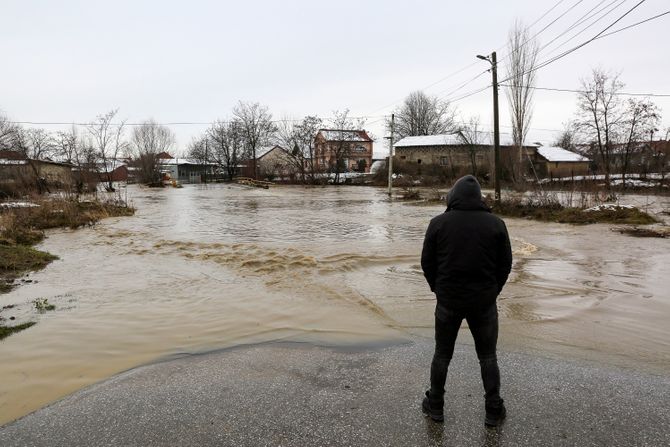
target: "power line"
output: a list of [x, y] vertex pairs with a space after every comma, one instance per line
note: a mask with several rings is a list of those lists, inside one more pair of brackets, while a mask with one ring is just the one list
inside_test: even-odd
[[[606, 12], [598, 17], [584, 28], [577, 32], [557, 46], [550, 54], [554, 53], [569, 42], [588, 30], [612, 13], [626, 2], [628, 0], [613, 0], [604, 7], [592, 14], [589, 14], [596, 8], [592, 8], [588, 13], [566, 30], [541, 47], [540, 52], [549, 46], [554, 42], [575, 28], [583, 24], [589, 20], [607, 10]], [[618, 4], [611, 6], [618, 1]]]
[[[215, 120], [207, 122], [165, 122], [161, 123], [145, 122], [119, 122], [109, 123], [110, 126], [143, 126], [147, 125], [152, 126], [169, 126], [192, 125], [206, 125], [208, 126], [216, 123], [229, 124], [235, 121], [227, 120]], [[87, 126], [96, 125], [96, 122], [48, 122], [26, 121], [8, 121], [4, 121], [9, 124], [32, 125], [52, 125]], [[365, 116], [353, 116], [348, 118], [353, 120], [360, 119], [383, 118], [387, 115], [367, 115]], [[279, 119], [270, 121], [273, 123], [278, 123], [301, 122], [303, 119]]]
[[[455, 71], [450, 73], [444, 77], [419, 89], [420, 90], [425, 90], [443, 82], [448, 79], [467, 70], [472, 67], [479, 64], [478, 60], [471, 63]], [[536, 24], [566, 0], [559, 0], [530, 25], [531, 27]], [[372, 114], [392, 106], [405, 99], [405, 97], [396, 100], [369, 113]], [[552, 22], [536, 34], [538, 34], [545, 30], [549, 26], [555, 22]], [[570, 8], [571, 9], [584, 0], [578, 0], [577, 3]], [[452, 87], [448, 87], [447, 91]], [[504, 45], [499, 48], [499, 49], [504, 47]]]
[[[555, 23], [562, 18], [571, 11], [577, 6], [583, 2], [583, 0], [579, 0], [571, 6], [565, 11], [556, 18], [546, 25], [540, 30], [527, 39], [527, 40], [518, 46], [520, 47], [512, 51], [518, 51], [522, 48], [527, 44], [535, 40], [541, 33], [545, 31]], [[502, 55], [498, 61], [499, 66], [503, 64], [505, 59], [510, 55], [507, 53]], [[497, 51], [502, 49], [506, 46], [504, 45], [494, 50]], [[552, 10], [557, 6], [562, 2], [557, 3]], [[537, 21], [528, 27], [531, 28]], [[601, 0], [600, 4], [607, 0]]]
[[[601, 36], [608, 30], [642, 4], [647, 0], [642, 0], [636, 4], [613, 22], [590, 39], [560, 54], [541, 63], [537, 66], [525, 72], [524, 74], [541, 69], [554, 62], [583, 47]], [[450, 100], [453, 103], [467, 98], [487, 90], [489, 86], [487, 86], [474, 90], [458, 97]], [[512, 79], [509, 77], [499, 82], [499, 85]], [[641, 24], [652, 19], [651, 17], [649, 20], [642, 21], [635, 25]], [[627, 29], [633, 27], [632, 25], [625, 28]], [[654, 17], [657, 18], [666, 13]]]
[[[522, 43], [520, 48], [534, 39], [540, 34], [563, 17], [584, 1], [580, 0], [573, 4], [565, 11], [526, 41]], [[589, 16], [590, 13], [607, 0], [602, 0], [593, 8], [588, 11], [579, 18], [576, 23], [560, 34], [547, 44], [540, 49], [540, 51], [548, 45], [586, 20], [590, 19], [593, 15]], [[448, 101], [459, 101], [476, 94], [484, 90], [489, 87], [482, 87], [458, 97], [454, 100], [448, 98], [453, 92], [446, 95]], [[608, 14], [621, 5], [625, 0], [612, 0], [610, 3], [596, 13], [597, 14], [618, 1], [622, 1], [615, 8], [608, 12]], [[460, 86], [456, 91], [458, 91], [470, 82], [466, 82], [465, 84]], [[500, 59], [498, 63], [498, 68], [502, 64]], [[552, 10], [561, 3], [561, 1], [552, 8]], [[505, 55], [501, 59], [504, 60]], [[604, 16], [599, 19], [600, 21]], [[592, 23], [589, 27], [593, 25]]]
[[[524, 74], [539, 70], [560, 59], [583, 47], [592, 42], [611, 28], [647, 0], [641, 0], [635, 5], [609, 25], [593, 37], [570, 49], [541, 63], [537, 66], [530, 69], [523, 73]], [[499, 83], [503, 83], [510, 80], [511, 76], [503, 80]]]
[[[573, 9], [577, 6], [583, 2], [583, 0], [579, 0], [555, 19], [548, 24], [522, 44], [520, 45], [519, 49], [529, 42], [534, 40], [538, 36], [552, 25], [562, 18]], [[508, 55], [506, 55], [500, 58], [502, 59]], [[601, 3], [604, 1], [606, 0], [602, 0]]]
[[[463, 83], [454, 89], [445, 94], [445, 98], [446, 97], [452, 96], [452, 95], [471, 83], [485, 74], [489, 72], [489, 70], [487, 69], [468, 80]], [[439, 93], [438, 94], [438, 95], [444, 93], [444, 91]]]
[[[592, 93], [592, 91], [586, 90], [567, 89], [561, 88], [538, 87], [532, 86], [526, 86], [523, 88], [528, 88], [536, 90], [551, 91], [559, 92], [580, 93]], [[641, 93], [619, 92], [614, 93], [610, 93], [613, 95], [628, 96], [653, 97], [670, 97], [670, 94], [650, 93]], [[498, 84], [501, 86], [506, 87], [511, 87], [507, 84]]]
[[449, 102], [453, 103], [456, 102], [460, 101], [469, 97], [475, 95], [484, 91], [491, 87], [491, 85], [490, 84], [480, 88], [464, 94], [458, 97], [453, 99], [449, 99]]
[[[547, 29], [557, 21], [564, 16], [578, 5], [585, 0], [579, 0], [575, 3], [558, 17], [545, 26], [531, 37], [520, 45], [520, 48], [527, 44]], [[445, 97], [449, 97], [463, 88], [473, 82], [484, 74], [490, 70], [485, 70], [485, 71], [459, 85], [454, 85], [437, 94], [440, 95], [448, 90], [450, 92], [445, 94]], [[566, 0], [560, 0], [540, 17], [531, 24], [529, 28], [535, 25], [557, 7]], [[469, 66], [472, 66], [480, 62], [476, 61]], [[499, 47], [496, 51], [505, 47], [505, 45]], [[452, 87], [456, 87], [455, 89], [451, 90]]]
[[635, 23], [630, 25], [613, 31], [602, 35], [595, 39], [599, 39], [610, 36], [617, 33], [628, 29], [656, 19], [666, 15], [670, 14], [670, 10], [669, 10], [652, 17], [646, 19]]
[[558, 2], [554, 4], [554, 5], [531, 24], [528, 26], [530, 27], [534, 26], [536, 24], [540, 21], [552, 11], [566, 0], [559, 0]]

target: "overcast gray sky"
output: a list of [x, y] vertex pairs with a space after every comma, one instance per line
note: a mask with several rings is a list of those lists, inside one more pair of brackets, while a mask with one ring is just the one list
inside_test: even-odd
[[[119, 115], [134, 123], [151, 117], [160, 122], [206, 122], [228, 118], [238, 100], [259, 102], [268, 106], [275, 117], [330, 116], [333, 110], [350, 109], [353, 116], [370, 116], [367, 126], [378, 139], [374, 152], [382, 153], [383, 115], [391, 112], [409, 92], [434, 84], [425, 92], [452, 99], [490, 83], [487, 63], [474, 57], [497, 49], [502, 57], [507, 34], [515, 18], [520, 18], [536, 33], [566, 11], [572, 9], [538, 35], [541, 46], [563, 32], [593, 8], [612, 6], [541, 51], [541, 61], [590, 38], [640, 2], [636, 0], [593, 0], [351, 1], [325, 2], [313, 0], [179, 1], [62, 1], [0, 0], [0, 110], [13, 120], [39, 122], [86, 122], [111, 109], [120, 108]], [[538, 71], [538, 87], [575, 89], [594, 66], [620, 73], [628, 92], [670, 94], [667, 30], [670, 26], [670, 14], [656, 20], [594, 42]], [[575, 112], [575, 94], [537, 91], [530, 140], [551, 143], [555, 133]], [[455, 103], [463, 119], [479, 114], [486, 127], [492, 122], [490, 89]], [[670, 9], [669, 0], [647, 0], [611, 29], [621, 28]], [[206, 125], [172, 125], [178, 137], [177, 152], [183, 152], [191, 137], [203, 131]], [[664, 112], [664, 128], [670, 124], [670, 98], [653, 98]], [[501, 91], [501, 125], [509, 125], [506, 99]], [[562, 43], [602, 15], [602, 19], [561, 47]], [[481, 73], [480, 77], [452, 94], [456, 88]], [[64, 126], [35, 125], [53, 130]], [[554, 5], [554, 10], [538, 21]]]

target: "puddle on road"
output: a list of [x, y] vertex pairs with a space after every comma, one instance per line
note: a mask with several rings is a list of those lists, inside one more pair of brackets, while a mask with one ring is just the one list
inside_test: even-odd
[[[418, 262], [422, 239], [429, 219], [442, 211], [442, 207], [414, 207], [387, 200], [384, 190], [351, 187], [325, 188], [276, 187], [260, 190], [217, 185], [159, 190], [128, 189], [138, 210], [136, 217], [107, 220], [92, 229], [53, 232], [41, 246], [61, 258], [46, 269], [31, 276], [35, 281], [0, 297], [0, 303], [23, 306], [38, 298], [47, 298], [58, 310], [39, 316], [39, 324], [0, 343], [0, 423], [10, 421], [71, 392], [134, 366], [176, 353], [193, 352], [272, 340], [301, 340], [332, 344], [376, 343], [416, 335], [432, 337], [434, 299], [426, 285]], [[600, 225], [580, 227], [508, 219], [515, 259], [511, 280], [499, 299], [502, 347], [530, 347], [582, 358], [596, 357], [660, 371], [670, 366], [669, 332], [666, 322], [670, 309], [666, 290], [670, 284], [670, 253], [668, 241], [629, 238]]]

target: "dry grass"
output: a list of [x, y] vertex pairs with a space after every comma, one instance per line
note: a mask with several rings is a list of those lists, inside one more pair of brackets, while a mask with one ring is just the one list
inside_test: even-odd
[[28, 322], [13, 326], [4, 326], [0, 325], [0, 340], [5, 338], [14, 333], [21, 331], [30, 327], [36, 324], [35, 322]]
[[670, 238], [670, 230], [668, 227], [650, 228], [642, 228], [635, 226], [631, 227], [625, 227], [613, 228], [612, 230], [620, 233], [629, 235], [637, 237], [643, 237], [666, 238]]
[[57, 257], [48, 253], [34, 249], [28, 246], [15, 244], [11, 245], [0, 244], [0, 293], [5, 293], [11, 290], [15, 279], [20, 277], [26, 272], [39, 270], [45, 267]]
[[615, 207], [599, 210], [589, 211], [576, 207], [564, 207], [556, 200], [549, 198], [540, 201], [534, 200], [524, 200], [520, 195], [502, 199], [500, 206], [493, 205], [493, 211], [501, 216], [532, 219], [536, 220], [562, 223], [581, 224], [607, 223], [645, 225], [659, 222], [654, 217], [636, 208]]
[[95, 200], [87, 201], [80, 201], [64, 199], [35, 200], [38, 207], [24, 208], [15, 208], [7, 211], [15, 226], [37, 230], [42, 230], [52, 228], [70, 228], [74, 229], [83, 226], [91, 225], [104, 218], [119, 216], [128, 216], [134, 214], [135, 209], [117, 201], [103, 202]]
[[57, 257], [50, 254], [36, 250], [30, 247], [44, 239], [44, 230], [52, 228], [77, 228], [83, 226], [92, 225], [102, 219], [108, 217], [132, 215], [135, 210], [118, 201], [107, 202], [93, 201], [80, 201], [65, 199], [39, 199], [33, 201], [39, 207], [3, 209], [0, 213], [0, 293], [6, 292], [12, 288], [14, 280], [28, 272], [38, 270], [43, 268]]

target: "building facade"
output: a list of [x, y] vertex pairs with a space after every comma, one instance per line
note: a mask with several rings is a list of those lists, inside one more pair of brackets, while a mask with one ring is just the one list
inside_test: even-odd
[[373, 146], [373, 140], [365, 130], [320, 129], [315, 137], [315, 152], [314, 163], [318, 170], [322, 172], [354, 172], [369, 173], [372, 164]]
[[590, 160], [586, 157], [559, 147], [541, 146], [537, 150], [539, 160], [542, 164], [540, 171], [544, 176], [554, 178], [571, 177], [585, 175], [590, 172]]

